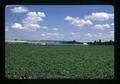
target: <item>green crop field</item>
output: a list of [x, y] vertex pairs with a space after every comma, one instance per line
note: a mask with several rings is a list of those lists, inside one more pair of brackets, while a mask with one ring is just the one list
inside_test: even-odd
[[110, 45], [90, 45], [86, 46], [82, 45], [44, 45], [24, 44], [6, 44], [5, 47], [5, 74], [6, 78], [13, 79], [110, 79], [114, 78], [114, 46]]

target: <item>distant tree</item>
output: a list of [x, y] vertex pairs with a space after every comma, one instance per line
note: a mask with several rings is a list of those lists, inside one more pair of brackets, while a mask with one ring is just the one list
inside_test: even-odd
[[73, 40], [73, 43], [76, 43], [76, 40]]
[[93, 42], [88, 42], [88, 44], [93, 45], [114, 45], [114, 41], [111, 40], [102, 42], [100, 38], [99, 41], [96, 41], [96, 40]]
[[100, 38], [98, 44], [101, 45], [102, 43]]
[[109, 42], [109, 45], [113, 45], [114, 43], [111, 39]]
[[99, 43], [101, 43], [101, 39], [100, 38]]
[[96, 39], [93, 44], [97, 44], [97, 43]]
[[17, 41], [16, 37], [14, 40]]
[[112, 41], [112, 45], [114, 45], [114, 41]]
[[88, 43], [92, 45], [94, 43], [92, 42]]

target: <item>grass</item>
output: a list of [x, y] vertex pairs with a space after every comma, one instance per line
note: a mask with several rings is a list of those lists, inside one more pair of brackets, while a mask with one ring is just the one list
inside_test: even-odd
[[65, 45], [61, 46], [57, 45], [49, 45], [41, 46], [43, 45], [24, 44], [6, 44], [5, 49], [6, 53], [5, 54], [5, 74], [6, 78], [13, 79], [110, 79], [114, 78], [114, 46], [108, 45], [90, 45], [86, 46], [82, 45]]

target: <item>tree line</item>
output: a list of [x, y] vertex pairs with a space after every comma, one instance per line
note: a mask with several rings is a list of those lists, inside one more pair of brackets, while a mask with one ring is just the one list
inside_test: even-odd
[[95, 40], [94, 42], [88, 42], [88, 44], [95, 45], [114, 45], [114, 41], [111, 40], [102, 42], [101, 39], [98, 41]]
[[[86, 42], [87, 44], [92, 45], [114, 45], [114, 41], [111, 40], [102, 42], [101, 39], [97, 41], [96, 39], [94, 42]], [[78, 42], [75, 40], [71, 41], [62, 41], [62, 43], [73, 44], [83, 44], [83, 42]]]

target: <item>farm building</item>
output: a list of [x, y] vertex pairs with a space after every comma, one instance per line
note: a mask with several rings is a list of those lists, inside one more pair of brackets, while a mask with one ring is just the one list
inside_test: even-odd
[[83, 43], [83, 45], [89, 45], [87, 43]]
[[41, 45], [46, 45], [46, 43], [44, 42], [40, 42]]

